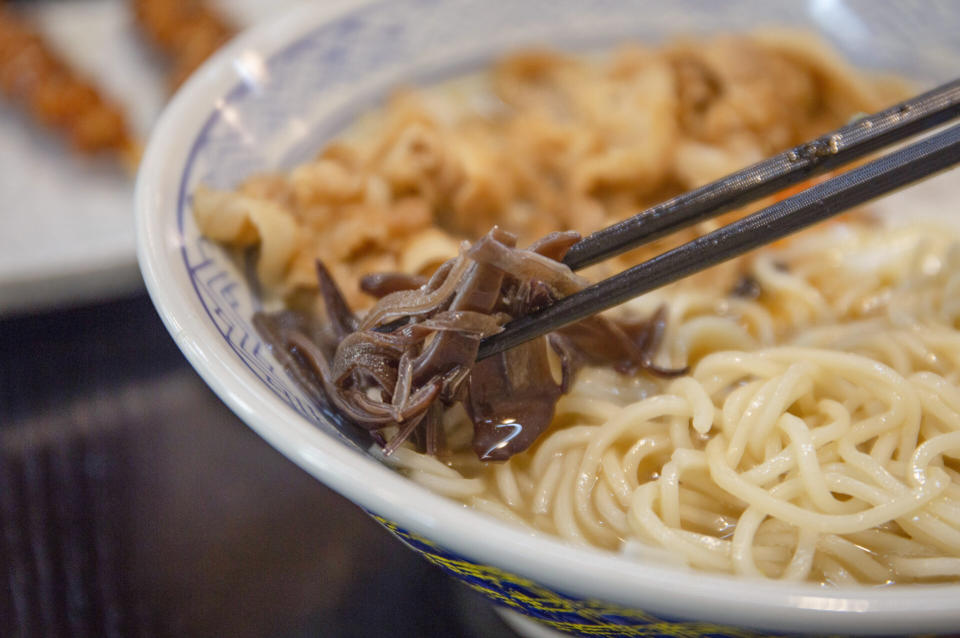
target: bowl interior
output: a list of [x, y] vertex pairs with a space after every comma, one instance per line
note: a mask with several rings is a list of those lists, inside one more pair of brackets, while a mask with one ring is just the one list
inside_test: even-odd
[[[856, 65], [904, 73], [926, 85], [948, 79], [960, 57], [960, 17], [949, 2], [918, 5], [823, 0], [789, 3], [734, 1], [722, 5], [693, 1], [662, 3], [603, 0], [538, 0], [498, 5], [494, 12], [485, 1], [394, 0], [390, 2], [341, 2], [307, 7], [232, 43], [187, 84], [164, 115], [145, 156], [137, 191], [139, 255], [150, 292], [173, 335], [196, 368], [241, 417], [289, 457], [361, 505], [479, 559], [497, 557], [550, 582], [627, 604], [646, 597], [648, 608], [679, 615], [697, 600], [721, 620], [787, 629], [798, 619], [783, 608], [817, 610], [820, 599], [834, 601], [819, 609], [838, 609], [835, 601], [851, 599], [845, 592], [825, 592], [810, 586], [754, 585], [742, 580], [697, 576], [667, 568], [636, 570], [609, 554], [571, 549], [557, 542], [533, 538], [464, 509], [400, 478], [365, 454], [366, 445], [306, 397], [269, 355], [249, 320], [261, 304], [244, 271], [216, 246], [200, 237], [190, 212], [190, 195], [199, 184], [228, 189], [254, 173], [287, 169], [311, 157], [330, 138], [399, 84], [427, 84], [477, 68], [508, 50], [533, 44], [565, 49], [607, 48], [628, 40], [656, 42], [677, 34], [736, 32], [777, 24], [807, 29], [828, 40]], [[881, 606], [882, 593], [852, 611], [895, 611], [915, 606], [921, 595], [889, 597], [895, 606]], [[927, 624], [960, 617], [935, 596]], [[591, 573], [572, 583], [570, 576], [588, 568]], [[805, 608], [796, 602], [796, 595], [811, 596]], [[669, 598], [682, 592], [686, 600], [682, 605]], [[753, 597], [752, 611], [746, 609], [743, 596]]]
[[[220, 97], [195, 136], [180, 179], [176, 216], [182, 259], [197, 298], [226, 340], [253, 374], [298, 413], [332, 435], [340, 436], [340, 428], [328, 427], [337, 416], [320, 412], [284, 374], [278, 374], [248, 320], [260, 303], [234, 264], [199, 236], [190, 214], [190, 193], [200, 184], [223, 189], [233, 188], [248, 175], [291, 168], [308, 159], [366, 109], [372, 108], [397, 86], [431, 84], [481, 67], [506, 51], [526, 46], [548, 46], [567, 50], [609, 48], [626, 41], [657, 42], [671, 36], [716, 32], [736, 32], [776, 25], [806, 29], [826, 39], [858, 66], [900, 72], [925, 84], [950, 78], [960, 47], [933, 12], [919, 20], [909, 8], [888, 7], [862, 14], [842, 2], [794, 3], [731, 2], [719, 13], [703, 2], [676, 2], [663, 5], [612, 1], [515, 3], [492, 12], [484, 2], [445, 2], [414, 0], [408, 2], [362, 3], [337, 18], [308, 29], [272, 52], [250, 47], [231, 60], [237, 82]], [[917, 33], [928, 34], [928, 46], [918, 52], [915, 47]], [[955, 12], [945, 11], [944, 16], [960, 26]]]

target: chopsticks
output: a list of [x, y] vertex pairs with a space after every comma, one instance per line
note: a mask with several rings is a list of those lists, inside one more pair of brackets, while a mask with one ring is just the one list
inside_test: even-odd
[[937, 88], [875, 114], [860, 118], [841, 128], [708, 184], [668, 200], [630, 218], [594, 233], [573, 246], [565, 257], [564, 263], [574, 270], [588, 266], [706, 219], [734, 209], [809, 178], [845, 164], [960, 115], [960, 77]]
[[[481, 341], [478, 361], [622, 303], [630, 299], [727, 260], [929, 176], [960, 162], [960, 123], [833, 178], [577, 292], [533, 314], [517, 318], [505, 326], [504, 330]], [[851, 161], [872, 151], [947, 122], [960, 114], [960, 79], [914, 99], [859, 121], [812, 142], [765, 161], [602, 230], [576, 244], [570, 251], [574, 256], [564, 262], [574, 268], [595, 263], [625, 250], [774, 192], [809, 176]], [[716, 208], [706, 208], [711, 201]]]

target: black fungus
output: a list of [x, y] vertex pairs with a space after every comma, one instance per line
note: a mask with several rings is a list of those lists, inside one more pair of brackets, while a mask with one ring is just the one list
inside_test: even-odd
[[[576, 370], [582, 365], [611, 365], [626, 373], [644, 372], [665, 376], [683, 374], [686, 369], [664, 369], [653, 363], [667, 324], [664, 307], [644, 322], [623, 322], [595, 316], [477, 363], [476, 358], [481, 339], [499, 331], [509, 320], [542, 308], [584, 287], [587, 283], [559, 261], [580, 237], [575, 233], [553, 233], [525, 249], [517, 249], [514, 236], [496, 227], [458, 257], [443, 264], [429, 281], [396, 273], [369, 275], [363, 279], [362, 288], [380, 300], [361, 318], [353, 314], [323, 263], [316, 267], [326, 314], [324, 322], [294, 311], [255, 316], [255, 325], [288, 371], [315, 401], [331, 407], [364, 431], [389, 454], [408, 439], [429, 454], [441, 454], [445, 445], [441, 417], [443, 410], [462, 401], [474, 425], [473, 447], [481, 461], [503, 461], [528, 448], [550, 426], [558, 398], [566, 391]], [[551, 371], [548, 349], [552, 348], [559, 355], [563, 378], [558, 384]], [[385, 428], [395, 428], [387, 441]]]

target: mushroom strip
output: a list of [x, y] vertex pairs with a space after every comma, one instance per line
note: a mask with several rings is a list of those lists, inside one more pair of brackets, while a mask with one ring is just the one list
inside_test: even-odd
[[[501, 330], [504, 324], [583, 288], [587, 284], [559, 261], [579, 237], [575, 232], [553, 233], [526, 249], [517, 249], [515, 236], [496, 227], [473, 245], [465, 245], [458, 257], [441, 266], [428, 282], [393, 274], [366, 277], [364, 289], [381, 299], [362, 319], [352, 313], [326, 268], [318, 263], [317, 271], [327, 317], [322, 324], [303, 314], [286, 311], [274, 315], [258, 314], [254, 323], [282, 363], [314, 400], [322, 401], [374, 437], [388, 455], [410, 437], [429, 453], [439, 453], [442, 435], [438, 414], [459, 401], [463, 403], [474, 425], [473, 448], [482, 461], [502, 461], [528, 448], [552, 421], [557, 400], [568, 387], [577, 368], [583, 365], [613, 365], [623, 372], [645, 371], [660, 375], [682, 374], [685, 370], [665, 370], [654, 365], [653, 358], [662, 338], [667, 316], [662, 308], [646, 321], [626, 324], [599, 315], [477, 363], [480, 340]], [[560, 359], [561, 381], [554, 380], [549, 356], [551, 347]]]

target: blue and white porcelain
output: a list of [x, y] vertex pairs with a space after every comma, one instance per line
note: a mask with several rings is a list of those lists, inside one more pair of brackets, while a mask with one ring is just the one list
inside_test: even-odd
[[240, 418], [294, 462], [371, 513], [406, 544], [501, 605], [567, 633], [597, 636], [751, 636], [772, 633], [903, 634], [960, 631], [960, 585], [843, 589], [743, 579], [633, 561], [608, 553], [534, 536], [430, 492], [386, 468], [305, 397], [270, 356], [249, 323], [258, 302], [241, 274], [223, 251], [200, 237], [190, 214], [190, 194], [199, 183], [229, 189], [254, 172], [287, 169], [313, 155], [323, 143], [399, 83], [429, 83], [476, 68], [510, 49], [529, 44], [571, 49], [607, 47], [628, 39], [656, 41], [672, 35], [784, 25], [817, 31], [857, 65], [900, 72], [927, 86], [950, 78], [960, 67], [960, 5], [952, 2], [893, 2], [809, 0], [788, 3], [756, 1], [529, 0], [509, 3], [490, 0], [395, 0], [312, 3], [237, 38], [195, 75], [172, 101], [155, 130], [141, 166], [136, 195], [139, 258], [148, 289], [170, 332], [195, 368]]

